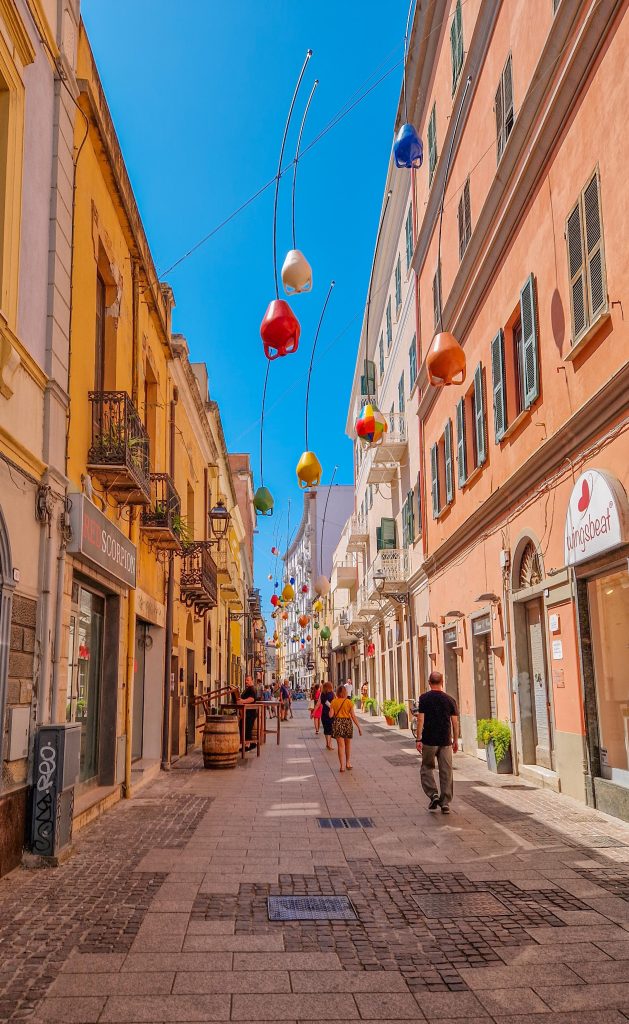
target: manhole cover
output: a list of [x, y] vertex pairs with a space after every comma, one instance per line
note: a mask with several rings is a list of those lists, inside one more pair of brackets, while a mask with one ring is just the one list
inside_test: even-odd
[[354, 920], [357, 916], [349, 898], [345, 896], [276, 896], [268, 898], [268, 916], [270, 921], [327, 920]]
[[426, 918], [458, 918], [496, 916], [506, 916], [510, 913], [506, 906], [488, 892], [472, 893], [461, 892], [448, 894], [428, 894], [412, 897]]
[[320, 828], [332, 828], [336, 829], [349, 828], [370, 828], [374, 827], [373, 819], [366, 817], [344, 817], [324, 818], [322, 817], [317, 819]]

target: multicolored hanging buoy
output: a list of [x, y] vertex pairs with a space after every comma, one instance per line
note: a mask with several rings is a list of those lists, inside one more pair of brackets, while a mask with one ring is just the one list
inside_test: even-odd
[[413, 168], [417, 169], [422, 166], [423, 158], [423, 145], [413, 125], [409, 123], [406, 123], [401, 126], [394, 140], [393, 149], [394, 161], [397, 168]]
[[258, 515], [269, 516], [273, 514], [274, 500], [268, 488], [261, 486], [256, 490], [253, 501], [254, 507]]
[[366, 404], [361, 410], [355, 422], [355, 431], [358, 438], [369, 445], [377, 445], [381, 443], [388, 428], [385, 417], [375, 404]]
[[320, 483], [322, 472], [322, 467], [314, 452], [310, 451], [306, 451], [302, 455], [297, 465], [296, 472], [298, 478], [299, 484], [302, 489], [318, 486]]

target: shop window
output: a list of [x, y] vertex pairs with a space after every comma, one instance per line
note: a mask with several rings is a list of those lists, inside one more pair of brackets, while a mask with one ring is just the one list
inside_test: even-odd
[[629, 689], [627, 685], [627, 624], [629, 620], [629, 574], [624, 568], [588, 582], [588, 601], [598, 716], [601, 776], [629, 787]]
[[495, 99], [495, 111], [497, 138], [497, 159], [499, 163], [512, 130], [514, 123], [513, 81], [512, 70], [512, 57], [510, 53], [499, 81]]
[[436, 117], [436, 103], [433, 104], [429, 119], [427, 132], [429, 163], [429, 186], [431, 186], [437, 163]]
[[566, 233], [571, 298], [572, 346], [576, 345], [588, 332], [590, 328], [608, 309], [599, 176], [596, 170], [581, 193], [577, 202], [567, 219]]
[[457, 442], [457, 474], [459, 486], [463, 486], [475, 470], [480, 468], [486, 461], [487, 453], [485, 399], [483, 366], [480, 362], [475, 370], [473, 384], [463, 398], [457, 403], [456, 412]]
[[505, 327], [491, 341], [492, 384], [495, 438], [497, 444], [520, 414], [530, 408], [539, 396], [539, 347], [534, 276], [530, 275], [521, 290], [519, 306]]
[[454, 95], [460, 74], [463, 67], [464, 55], [463, 40], [462, 17], [462, 7], [461, 0], [457, 0], [455, 11], [452, 20], [450, 28], [451, 61], [452, 65], [452, 94]]

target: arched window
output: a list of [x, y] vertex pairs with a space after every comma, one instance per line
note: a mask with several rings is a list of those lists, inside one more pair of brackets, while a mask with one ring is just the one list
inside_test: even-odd
[[528, 541], [522, 553], [519, 570], [518, 579], [518, 585], [519, 589], [525, 589], [533, 587], [539, 584], [543, 578], [543, 569], [540, 555], [535, 545], [532, 541]]

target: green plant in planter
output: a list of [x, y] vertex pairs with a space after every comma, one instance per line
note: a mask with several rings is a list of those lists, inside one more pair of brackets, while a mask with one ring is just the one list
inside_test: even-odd
[[355, 707], [360, 707], [361, 705], [361, 697], [359, 696], [352, 696], [352, 701]]
[[377, 706], [377, 701], [373, 698], [367, 698], [365, 702], [365, 709], [369, 711]]
[[193, 540], [186, 519], [176, 512], [172, 518], [172, 530], [181, 543], [183, 547], [188, 546]]
[[481, 745], [487, 746], [491, 740], [493, 743], [494, 752], [497, 764], [500, 764], [509, 750], [511, 738], [509, 726], [504, 722], [497, 719], [480, 719], [477, 724], [477, 742]]
[[382, 702], [382, 711], [385, 716], [396, 720], [401, 712], [405, 709], [405, 705], [394, 700], [389, 699]]

